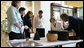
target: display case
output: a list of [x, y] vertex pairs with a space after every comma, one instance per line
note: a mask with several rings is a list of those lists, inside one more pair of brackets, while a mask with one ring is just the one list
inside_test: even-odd
[[83, 7], [79, 7], [81, 8], [77, 8], [77, 13], [78, 17], [82, 18], [83, 20]]
[[73, 16], [73, 8], [69, 7], [62, 6], [61, 4], [51, 3], [51, 18], [54, 17], [55, 18], [57, 22], [59, 22], [65, 26], [67, 28], [69, 24], [67, 23], [69, 22], [61, 22], [60, 15], [63, 13], [65, 13], [69, 15], [69, 16]]
[[55, 19], [59, 21], [60, 19], [60, 8], [54, 7], [53, 10], [53, 17], [55, 17]]
[[60, 15], [63, 13], [65, 13], [69, 15], [69, 16], [73, 16], [73, 8], [69, 7], [62, 6], [61, 4], [51, 3], [51, 17], [54, 17], [58, 20], [56, 21], [60, 21]]

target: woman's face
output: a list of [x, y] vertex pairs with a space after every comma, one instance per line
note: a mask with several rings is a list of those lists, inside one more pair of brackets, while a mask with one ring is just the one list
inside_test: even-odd
[[32, 11], [29, 15], [31, 18], [33, 15]]
[[39, 17], [42, 18], [42, 13], [39, 13]]
[[21, 11], [21, 14], [24, 15], [25, 13], [25, 11]]
[[54, 24], [56, 24], [56, 21], [53, 19], [50, 21]]

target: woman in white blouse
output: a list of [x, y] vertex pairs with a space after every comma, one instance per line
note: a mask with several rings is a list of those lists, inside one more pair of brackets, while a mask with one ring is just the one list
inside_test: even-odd
[[53, 18], [50, 19], [51, 25], [51, 31], [60, 31], [62, 28], [62, 26], [60, 22], [58, 22]]

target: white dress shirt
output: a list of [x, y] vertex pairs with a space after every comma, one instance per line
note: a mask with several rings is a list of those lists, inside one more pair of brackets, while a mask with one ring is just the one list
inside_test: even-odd
[[35, 28], [44, 28], [43, 23], [43, 18], [40, 19], [38, 15], [37, 16], [36, 18], [35, 16], [35, 26], [34, 24]]
[[53, 31], [60, 31], [61, 29], [61, 23], [57, 22], [56, 21], [56, 26], [54, 26], [51, 22], [51, 27]]

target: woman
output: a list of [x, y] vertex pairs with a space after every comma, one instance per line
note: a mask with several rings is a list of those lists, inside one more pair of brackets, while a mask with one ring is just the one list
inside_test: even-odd
[[[12, 1], [11, 6], [8, 8], [7, 13], [7, 17], [10, 25], [9, 28], [9, 33], [10, 31], [9, 36], [9, 40], [18, 39], [22, 39], [22, 34], [21, 33], [23, 26], [23, 22], [21, 18], [21, 16], [18, 9], [20, 7], [20, 3], [22, 2], [18, 1]], [[28, 29], [27, 27], [26, 29]]]
[[[26, 15], [24, 17], [24, 25], [26, 25], [31, 29], [29, 30], [30, 29], [25, 29], [25, 33], [26, 37], [27, 39], [27, 37], [30, 38], [30, 32], [34, 32], [33, 31], [32, 22], [33, 13], [30, 11], [28, 11]], [[32, 31], [30, 31], [30, 30], [31, 30]]]
[[51, 25], [51, 30], [54, 31], [60, 31], [61, 29], [61, 23], [58, 22], [53, 18], [50, 19]]

